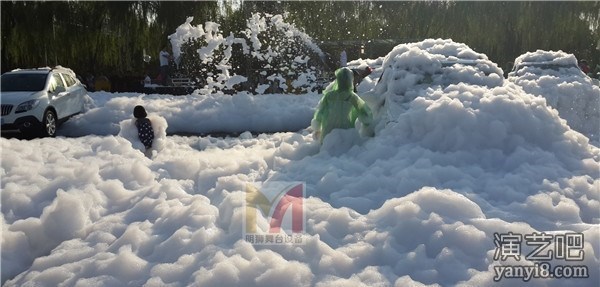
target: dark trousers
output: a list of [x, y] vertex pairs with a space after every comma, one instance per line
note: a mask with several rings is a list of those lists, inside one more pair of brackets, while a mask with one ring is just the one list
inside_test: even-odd
[[169, 77], [169, 66], [167, 65], [163, 66], [160, 66], [161, 82], [162, 85], [166, 85], [168, 77]]

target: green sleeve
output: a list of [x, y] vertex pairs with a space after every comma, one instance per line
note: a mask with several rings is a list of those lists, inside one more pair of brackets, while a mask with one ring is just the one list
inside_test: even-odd
[[356, 119], [360, 120], [363, 124], [367, 125], [371, 124], [373, 118], [372, 113], [370, 109], [362, 99], [357, 95], [353, 93], [350, 99], [352, 104], [354, 108], [352, 110], [352, 114], [351, 116], [353, 121], [357, 120]]
[[320, 126], [321, 125], [323, 121], [327, 116], [328, 107], [327, 94], [325, 94], [321, 100], [320, 100], [314, 115], [313, 117], [313, 121], [316, 121], [319, 125]]

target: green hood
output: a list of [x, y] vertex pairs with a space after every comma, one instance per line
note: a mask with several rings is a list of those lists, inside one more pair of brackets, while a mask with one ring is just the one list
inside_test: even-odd
[[337, 90], [344, 91], [352, 91], [353, 89], [353, 71], [348, 68], [339, 68], [335, 73], [336, 76]]

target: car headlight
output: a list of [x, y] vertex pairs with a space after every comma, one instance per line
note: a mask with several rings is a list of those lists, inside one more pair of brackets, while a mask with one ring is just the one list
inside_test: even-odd
[[31, 110], [35, 108], [39, 105], [40, 101], [41, 100], [36, 99], [34, 100], [30, 100], [22, 103], [18, 105], [15, 111], [15, 113], [19, 113], [24, 112]]

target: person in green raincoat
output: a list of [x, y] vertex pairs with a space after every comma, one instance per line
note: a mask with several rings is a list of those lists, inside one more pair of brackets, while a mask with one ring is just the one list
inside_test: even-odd
[[355, 123], [358, 119], [364, 126], [369, 126], [372, 122], [372, 114], [370, 109], [365, 103], [353, 90], [353, 73], [351, 69], [347, 68], [340, 68], [335, 72], [336, 80], [334, 84], [325, 91], [323, 96], [318, 105], [311, 123], [314, 131], [314, 135], [322, 144], [324, 137], [334, 129], [347, 129], [355, 127]]

